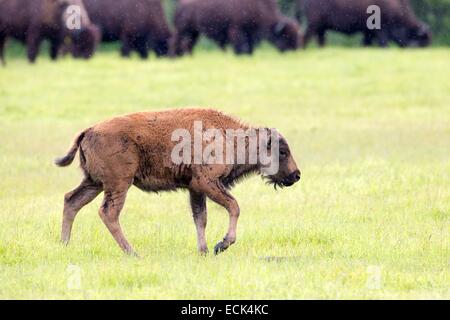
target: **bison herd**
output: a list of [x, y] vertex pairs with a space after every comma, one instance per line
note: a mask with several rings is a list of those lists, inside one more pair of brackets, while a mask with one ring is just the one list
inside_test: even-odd
[[[282, 52], [306, 47], [312, 37], [316, 37], [320, 46], [325, 45], [325, 35], [328, 30], [349, 34], [363, 33], [363, 45], [371, 45], [375, 42], [381, 46], [387, 46], [390, 40], [402, 47], [413, 46], [428, 46], [431, 41], [431, 33], [428, 27], [416, 18], [408, 0], [297, 0], [296, 11], [297, 21], [282, 14], [276, 0], [178, 0], [173, 18], [173, 28], [170, 27], [160, 0], [0, 0], [0, 59], [4, 64], [4, 46], [7, 38], [13, 38], [26, 44], [28, 60], [33, 63], [38, 55], [40, 43], [44, 40], [50, 41], [50, 57], [55, 60], [60, 54], [69, 53], [75, 57], [88, 58], [93, 55], [99, 42], [121, 41], [121, 54], [126, 57], [134, 50], [143, 58], [147, 58], [149, 50], [154, 52], [158, 56], [179, 56], [191, 53], [201, 35], [210, 39], [224, 50], [229, 46], [238, 54], [251, 54], [258, 43], [265, 40], [271, 43]], [[379, 10], [380, 27], [375, 29], [368, 28], [367, 22], [370, 15], [368, 8], [375, 5]], [[80, 23], [74, 28], [67, 24], [73, 13]], [[306, 17], [306, 31], [302, 32], [299, 22]]]

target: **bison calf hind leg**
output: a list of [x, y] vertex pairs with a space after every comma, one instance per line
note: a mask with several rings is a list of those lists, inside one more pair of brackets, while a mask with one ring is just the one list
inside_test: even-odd
[[75, 218], [80, 209], [89, 203], [96, 198], [98, 194], [102, 191], [102, 187], [94, 183], [89, 179], [85, 179], [77, 188], [70, 192], [65, 195], [64, 202], [63, 223], [62, 221], [61, 241], [66, 245], [69, 243], [71, 234], [72, 226]]
[[102, 220], [120, 247], [126, 254], [131, 255], [137, 256], [136, 252], [133, 249], [125, 237], [122, 230], [121, 226], [119, 222], [119, 216], [125, 202], [126, 196], [129, 186], [129, 184], [126, 188], [112, 191], [105, 187], [105, 193], [103, 201], [101, 206], [99, 210], [99, 214]]

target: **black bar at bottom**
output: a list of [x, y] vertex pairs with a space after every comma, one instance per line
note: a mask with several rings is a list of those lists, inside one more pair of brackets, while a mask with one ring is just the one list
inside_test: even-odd
[[0, 306], [3, 312], [8, 311], [11, 316], [19, 316], [25, 313], [30, 313], [34, 316], [42, 315], [48, 317], [59, 315], [58, 320], [63, 314], [82, 319], [92, 317], [94, 312], [103, 317], [110, 315], [130, 320], [130, 315], [137, 319], [276, 319], [282, 317], [286, 319], [314, 319], [319, 317], [355, 316], [359, 319], [364, 319], [368, 317], [385, 317], [397, 312], [404, 317], [410, 315], [417, 317], [423, 316], [429, 319], [431, 312], [448, 311], [449, 301], [344, 301], [325, 300], [319, 301], [295, 300], [240, 300], [218, 301], [214, 300], [138, 301], [50, 301], [1, 301]]

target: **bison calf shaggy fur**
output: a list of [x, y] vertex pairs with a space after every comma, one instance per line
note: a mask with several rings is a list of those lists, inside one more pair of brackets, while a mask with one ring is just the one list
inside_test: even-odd
[[[297, 0], [298, 18], [304, 12], [308, 21], [308, 25], [304, 42], [305, 47], [312, 36], [317, 36], [318, 42], [321, 47], [325, 44], [325, 34], [327, 30], [332, 30], [347, 34], [351, 34], [359, 32], [364, 34], [363, 45], [370, 46], [375, 39], [381, 47], [387, 46], [389, 41], [393, 41], [402, 47], [411, 46], [428, 46], [431, 42], [431, 33], [426, 25], [417, 19], [410, 5], [409, 0]], [[380, 9], [380, 20], [381, 24], [379, 29], [368, 29], [367, 22], [369, 18], [375, 12], [371, 11], [367, 12], [369, 7], [375, 5]]]
[[258, 43], [263, 39], [271, 41], [280, 51], [297, 49], [301, 44], [301, 39], [299, 26], [295, 20], [282, 15], [275, 0], [226, 0], [181, 0], [177, 6], [174, 21], [176, 32], [174, 48], [177, 55], [181, 55], [185, 53], [191, 53], [200, 35], [202, 34], [213, 40], [224, 50], [229, 43], [233, 47], [236, 54], [251, 54]]
[[[99, 215], [119, 245], [125, 253], [134, 254], [134, 251], [126, 239], [119, 223], [119, 215], [124, 204], [128, 189], [133, 185], [144, 191], [155, 192], [180, 189], [188, 189], [194, 221], [197, 229], [198, 249], [202, 254], [208, 251], [205, 236], [207, 218], [206, 197], [225, 208], [229, 214], [229, 227], [226, 236], [214, 248], [216, 254], [225, 250], [236, 241], [236, 229], [240, 210], [237, 202], [228, 190], [240, 179], [252, 173], [264, 173], [264, 167], [267, 163], [244, 161], [239, 164], [231, 163], [227, 164], [204, 162], [177, 163], [173, 161], [172, 153], [176, 144], [171, 136], [175, 130], [186, 130], [191, 136], [195, 135], [195, 123], [201, 121], [204, 130], [215, 128], [224, 135], [226, 130], [247, 130], [251, 127], [218, 111], [201, 109], [184, 109], [158, 112], [149, 112], [137, 113], [114, 118], [96, 125], [81, 132], [76, 138], [67, 155], [55, 161], [58, 166], [69, 166], [79, 150], [81, 167], [85, 176], [79, 187], [65, 195], [61, 241], [68, 244], [74, 219], [79, 210], [90, 202], [103, 191], [104, 195], [103, 202], [99, 210]], [[269, 161], [278, 161], [279, 165], [277, 172], [267, 173], [268, 182], [281, 187], [290, 186], [300, 179], [300, 174], [286, 140], [280, 135], [276, 135], [276, 142], [271, 134], [270, 138], [260, 139], [256, 153], [261, 154], [277, 144], [279, 153], [270, 153]], [[233, 154], [237, 151], [235, 144], [230, 150]], [[250, 147], [246, 139], [245, 147], [246, 153]], [[255, 128], [256, 131], [269, 130], [264, 128]], [[193, 140], [188, 146], [195, 148]]]
[[117, 41], [122, 41], [122, 56], [129, 56], [133, 49], [144, 59], [148, 57], [148, 50], [152, 49], [158, 56], [167, 55], [169, 47], [169, 41], [171, 34], [160, 0], [132, 0], [122, 1], [100, 0], [84, 0], [88, 13], [95, 24], [99, 25], [102, 31], [102, 40], [106, 42]]
[[[27, 44], [27, 54], [30, 62], [34, 62], [38, 54], [40, 43], [45, 39], [50, 40], [50, 58], [56, 59], [60, 47], [66, 39], [70, 40], [70, 50], [75, 57], [81, 57], [88, 58], [92, 56], [100, 37], [98, 28], [91, 23], [81, 0], [0, 0], [0, 58], [4, 64], [4, 45], [7, 37], [12, 37]], [[81, 28], [70, 30], [67, 26], [66, 20], [68, 16], [67, 8], [72, 5], [76, 5], [81, 11]]]

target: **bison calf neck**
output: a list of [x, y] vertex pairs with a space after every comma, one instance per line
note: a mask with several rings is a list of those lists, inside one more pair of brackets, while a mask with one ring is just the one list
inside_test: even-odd
[[[200, 109], [185, 109], [169, 111], [137, 113], [114, 118], [96, 125], [83, 131], [76, 137], [73, 145], [66, 156], [56, 160], [57, 166], [66, 166], [70, 165], [79, 149], [81, 167], [84, 173], [84, 179], [78, 187], [65, 195], [61, 238], [66, 245], [69, 241], [73, 222], [79, 210], [90, 202], [103, 191], [104, 198], [98, 214], [124, 252], [131, 254], [136, 254], [123, 234], [119, 221], [119, 214], [123, 207], [128, 189], [132, 184], [142, 190], [155, 192], [168, 190], [185, 189], [189, 191], [191, 208], [197, 230], [198, 248], [201, 253], [208, 253], [205, 235], [207, 219], [206, 197], [226, 208], [229, 214], [229, 227], [226, 236], [213, 249], [216, 254], [225, 250], [236, 241], [236, 232], [237, 222], [240, 212], [238, 203], [228, 191], [237, 180], [252, 173], [264, 174], [264, 166], [259, 160], [251, 164], [248, 156], [243, 164], [223, 163], [212, 163], [205, 161], [176, 164], [171, 157], [176, 144], [173, 140], [172, 133], [180, 129], [195, 137], [195, 124], [200, 122], [205, 130], [214, 128], [224, 135], [227, 130], [269, 130], [272, 134], [263, 141], [258, 137], [257, 149], [251, 149], [259, 155], [270, 150], [269, 160], [278, 162], [278, 170], [264, 176], [276, 187], [291, 186], [300, 179], [300, 172], [291, 154], [286, 140], [274, 130], [262, 128], [252, 128], [233, 118], [217, 111]], [[274, 144], [274, 135], [276, 138], [277, 152], [270, 149]], [[245, 150], [249, 150], [249, 139], [244, 142]], [[236, 145], [232, 145], [233, 155], [236, 151]], [[200, 143], [205, 145], [205, 140]]]

